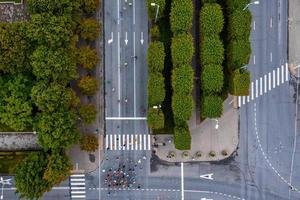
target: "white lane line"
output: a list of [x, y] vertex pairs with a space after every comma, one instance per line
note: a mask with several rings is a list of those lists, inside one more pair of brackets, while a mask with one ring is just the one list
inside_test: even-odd
[[128, 34], [129, 33], [125, 32], [125, 38], [124, 42], [125, 40], [125, 45], [129, 44], [128, 43]]
[[262, 88], [263, 84], [262, 77], [260, 77], [260, 95], [264, 94], [263, 93], [263, 88], [262, 90], [263, 86]]
[[253, 24], [253, 29], [254, 31], [256, 27], [256, 23], [254, 19]]
[[284, 65], [282, 65], [281, 68], [281, 83], [284, 83]]
[[[133, 82], [134, 86], [133, 85], [134, 89], [133, 87], [134, 93], [134, 117], [136, 117], [136, 61], [134, 57], [133, 64], [133, 80], [134, 78]], [[135, 57], [136, 55], [135, 40], [136, 39], [135, 32], [133, 32], [133, 53]]]
[[148, 135], [148, 144], [147, 142], [148, 146], [148, 150], [151, 150], [151, 137], [152, 136]]
[[118, 15], [117, 13], [118, 19], [118, 21], [117, 19], [119, 25], [120, 23], [120, 0], [118, 0], [117, 5], [117, 9]]
[[108, 135], [106, 135], [106, 142], [105, 147], [106, 149], [110, 146], [107, 145], [109, 145], [108, 140]]
[[254, 54], [253, 56], [253, 62], [254, 66], [256, 62], [256, 58]]
[[242, 102], [244, 106], [245, 103], [245, 96], [242, 96], [243, 101]]
[[272, 52], [270, 52], [270, 62], [272, 62], [273, 57], [272, 56]]
[[241, 107], [241, 96], [239, 96], [238, 99], [238, 107]]
[[135, 0], [133, 0], [133, 25], [135, 25], [136, 18], [135, 20], [136, 17], [135, 12]]
[[114, 144], [113, 149], [116, 150], [117, 150], [117, 146], [116, 148], [117, 142], [117, 138], [115, 134], [113, 135], [114, 139]]
[[258, 96], [258, 80], [256, 80], [256, 99]]
[[286, 63], [285, 68], [286, 74], [285, 72], [286, 77], [286, 81], [288, 81], [289, 70], [288, 69], [288, 63]]
[[181, 162], [181, 200], [184, 200], [184, 175], [183, 162]]
[[144, 150], [147, 150], [147, 141], [145, 133], [143, 136], [144, 138], [143, 137], [144, 141], [144, 148], [143, 146]]
[[113, 135], [109, 135], [110, 139], [110, 148], [109, 146], [110, 150], [113, 150], [113, 146], [112, 142], [113, 138], [112, 140]]
[[277, 86], [281, 85], [280, 84], [280, 68], [277, 68]]
[[270, 21], [270, 28], [274, 27], [273, 26], [273, 21], [271, 16]]
[[130, 136], [131, 140], [131, 143], [130, 141], [131, 146], [131, 150], [133, 150], [134, 145], [134, 141], [133, 136], [133, 135]]
[[109, 120], [138, 120], [136, 121], [141, 120], [147, 120], [147, 118], [145, 117], [107, 117], [104, 119]]
[[273, 71], [273, 88], [275, 88], [276, 80], [275, 81], [276, 77], [276, 73], [274, 69]]
[[251, 99], [254, 100], [254, 82], [251, 82]]
[[267, 75], [264, 75], [264, 93], [267, 93]]
[[121, 144], [121, 135], [119, 133], [118, 138], [118, 150], [121, 150], [122, 145]]
[[126, 150], [129, 150], [130, 143], [129, 136], [127, 133], [126, 138]]
[[271, 89], [271, 82], [272, 76], [271, 78], [271, 73], [269, 71], [268, 75], [268, 79], [269, 85], [268, 83], [269, 92]]
[[[120, 69], [120, 32], [118, 32], [118, 102], [119, 100], [118, 105], [118, 113], [119, 111], [118, 115], [120, 118], [121, 114], [121, 102], [120, 104], [121, 98], [121, 84]], [[119, 3], [119, 0], [118, 1]]]

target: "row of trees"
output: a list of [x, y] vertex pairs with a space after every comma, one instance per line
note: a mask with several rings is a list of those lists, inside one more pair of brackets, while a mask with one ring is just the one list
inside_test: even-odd
[[175, 148], [182, 150], [187, 150], [191, 148], [191, 137], [188, 126], [187, 121], [190, 119], [194, 105], [192, 96], [194, 72], [191, 66], [192, 58], [194, 54], [194, 43], [192, 35], [190, 33], [192, 25], [193, 13], [194, 9], [192, 0], [173, 0], [171, 6], [170, 21], [171, 29], [174, 35], [172, 39], [171, 50], [172, 60], [173, 64], [172, 79], [172, 87], [173, 91], [172, 102], [172, 107], [174, 118], [175, 125], [174, 130], [174, 138]]
[[223, 111], [223, 106], [222, 101], [221, 94], [223, 87], [224, 78], [222, 65], [224, 60], [224, 47], [219, 35], [223, 29], [224, 19], [221, 6], [216, 3], [205, 3], [202, 7], [200, 13], [200, 42], [201, 40], [200, 53], [201, 66], [202, 70], [201, 77], [202, 101], [201, 116], [205, 118], [217, 118], [221, 116]]
[[251, 53], [251, 48], [250, 37], [252, 16], [250, 10], [242, 10], [251, 0], [243, 0], [239, 1], [231, 0], [227, 0], [227, 4], [228, 28], [228, 42], [229, 42], [226, 54], [227, 54], [227, 66], [230, 76], [229, 92], [234, 95], [239, 96], [245, 96], [249, 95], [250, 78], [250, 74], [245, 67], [249, 62], [250, 57]]

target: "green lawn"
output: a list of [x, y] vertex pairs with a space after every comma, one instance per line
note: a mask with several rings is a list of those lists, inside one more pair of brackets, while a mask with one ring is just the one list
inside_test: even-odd
[[0, 174], [7, 174], [11, 175], [15, 174], [15, 169], [16, 165], [22, 161], [30, 152], [0, 152]]

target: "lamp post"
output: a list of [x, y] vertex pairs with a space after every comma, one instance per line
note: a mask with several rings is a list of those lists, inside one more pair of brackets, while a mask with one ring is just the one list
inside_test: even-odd
[[261, 2], [257, 1], [253, 1], [255, 2], [252, 2], [246, 5], [243, 10], [245, 10], [251, 5], [257, 5]]
[[153, 106], [153, 109], [157, 109], [161, 108], [161, 105], [157, 105], [159, 106]]
[[156, 5], [157, 7], [155, 19], [155, 23], [157, 20], [159, 9], [159, 5], [155, 3], [151, 3], [151, 6], [155, 7]]

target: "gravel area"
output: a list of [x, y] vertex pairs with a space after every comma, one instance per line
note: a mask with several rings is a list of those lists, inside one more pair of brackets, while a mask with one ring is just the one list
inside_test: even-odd
[[3, 22], [11, 22], [25, 20], [29, 19], [29, 15], [26, 11], [26, 1], [24, 1], [23, 4], [14, 5], [13, 3], [0, 3], [0, 21]]
[[36, 135], [29, 133], [9, 133], [7, 134], [3, 133], [1, 134], [0, 135], [0, 151], [10, 151], [29, 150], [36, 150], [41, 149], [37, 144], [37, 135]]

